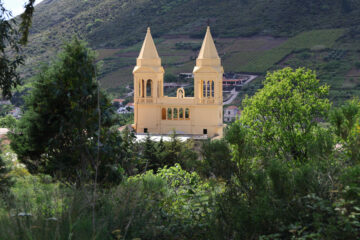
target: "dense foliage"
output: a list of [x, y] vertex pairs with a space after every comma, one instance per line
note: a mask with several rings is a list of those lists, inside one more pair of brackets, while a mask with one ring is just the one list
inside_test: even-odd
[[330, 108], [329, 100], [326, 98], [328, 94], [328, 86], [321, 86], [318, 81], [314, 72], [303, 69], [298, 69], [294, 71], [289, 67], [284, 69], [267, 75], [263, 89], [257, 93], [251, 98], [244, 99], [243, 103], [244, 109], [241, 116], [241, 121], [251, 137], [250, 142], [256, 146], [258, 152], [264, 157], [274, 157], [269, 153], [274, 153], [277, 158], [284, 158], [288, 160], [292, 160], [305, 161], [309, 158], [314, 157], [315, 153], [309, 143], [315, 144], [324, 132], [319, 126], [318, 121], [325, 117]]
[[[5, 143], [1, 145], [0, 168], [0, 239], [228, 239], [360, 239], [360, 100], [355, 98], [337, 107], [332, 107], [328, 99], [329, 86], [321, 85], [313, 70], [287, 68], [267, 74], [263, 87], [254, 96], [245, 98], [241, 118], [227, 128], [224, 140], [182, 141], [174, 133], [168, 140], [153, 141], [149, 134], [144, 141], [138, 141], [128, 125], [119, 132], [119, 125], [128, 124], [132, 116], [115, 118], [108, 97], [98, 87], [94, 54], [84, 43], [75, 38], [50, 66], [44, 68], [37, 77], [24, 109], [25, 115], [18, 121], [11, 117], [2, 118], [0, 122], [2, 126], [11, 128], [11, 149]], [[296, 14], [308, 13], [331, 12], [333, 7], [340, 9], [342, 13], [351, 14], [357, 9], [356, 1], [344, 0], [334, 2], [294, 1], [278, 0], [278, 16], [284, 17], [283, 7], [295, 15], [285, 24], [295, 24]], [[156, 14], [162, 16], [179, 6], [193, 1], [158, 1], [162, 6]], [[23, 35], [26, 40], [34, 0], [29, 2], [24, 16]], [[263, 2], [242, 0], [240, 4], [249, 5]], [[17, 67], [5, 61], [4, 69]], [[5, 80], [11, 82], [15, 76], [12, 72]], [[9, 29], [4, 25], [5, 32], [0, 35], [6, 38]], [[154, 1], [143, 1], [144, 7]], [[101, 26], [101, 19], [96, 24]]]
[[[83, 178], [90, 178], [98, 168], [102, 169], [106, 166], [111, 165], [107, 171], [118, 168], [112, 163], [117, 155], [115, 148], [111, 148], [107, 142], [114, 144], [120, 137], [116, 130], [109, 128], [115, 124], [111, 115], [111, 106], [110, 101], [99, 88], [96, 78], [95, 52], [90, 51], [81, 40], [75, 39], [70, 44], [66, 45], [64, 51], [58, 56], [58, 60], [41, 72], [35, 85], [25, 104], [26, 113], [19, 122], [15, 132], [11, 135], [12, 147], [31, 173], [40, 172], [57, 176], [71, 182], [79, 181]], [[97, 157], [97, 152], [101, 152], [101, 158]], [[105, 172], [98, 175], [105, 177]]]
[[[7, 150], [4, 159], [11, 158], [1, 169], [0, 177], [13, 182], [5, 183], [2, 188], [10, 193], [0, 203], [0, 238], [11, 239], [184, 239], [356, 239], [360, 237], [360, 167], [359, 163], [360, 129], [360, 102], [356, 98], [339, 107], [331, 109], [327, 96], [329, 87], [320, 85], [313, 70], [287, 68], [268, 74], [263, 87], [252, 97], [245, 99], [241, 118], [227, 128], [224, 140], [182, 142], [174, 133], [168, 140], [153, 141], [150, 135], [142, 141], [137, 141], [134, 134], [128, 126], [119, 134], [116, 118], [112, 118], [111, 106], [94, 81], [95, 67], [91, 53], [81, 41], [73, 40], [54, 64], [39, 75], [35, 88], [27, 101], [25, 115], [17, 124], [12, 139], [12, 147], [18, 154], [18, 161], [25, 163], [27, 168], [16, 163], [16, 155]], [[93, 165], [93, 159], [98, 159], [98, 165]]]

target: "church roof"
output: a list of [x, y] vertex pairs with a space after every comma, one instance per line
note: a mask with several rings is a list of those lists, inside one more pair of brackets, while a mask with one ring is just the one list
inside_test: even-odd
[[210, 27], [208, 25], [205, 37], [203, 41], [202, 46], [197, 59], [196, 60], [196, 65], [194, 68], [193, 73], [198, 73], [202, 71], [205, 72], [213, 72], [211, 71], [223, 72], [223, 70], [221, 64], [221, 60], [219, 56], [216, 48], [210, 31]]
[[138, 59], [159, 59], [159, 56], [155, 45], [150, 31], [150, 27], [148, 27], [144, 42], [143, 43]]
[[198, 59], [219, 59], [219, 56], [216, 48], [210, 31], [210, 27], [208, 25], [205, 37], [199, 54]]
[[140, 71], [147, 72], [164, 72], [163, 68], [161, 66], [161, 60], [158, 54], [155, 44], [151, 35], [150, 28], [148, 28], [140, 53], [137, 59], [137, 63], [133, 71], [134, 72], [142, 72]]

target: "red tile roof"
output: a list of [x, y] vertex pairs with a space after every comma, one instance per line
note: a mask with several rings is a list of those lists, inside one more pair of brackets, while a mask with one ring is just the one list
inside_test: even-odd
[[125, 105], [127, 106], [126, 107], [134, 106], [134, 103], [129, 103]]
[[238, 107], [234, 105], [227, 107], [226, 110], [237, 109], [238, 109]]
[[122, 103], [126, 100], [124, 99], [114, 99], [112, 100], [113, 104], [115, 102]]

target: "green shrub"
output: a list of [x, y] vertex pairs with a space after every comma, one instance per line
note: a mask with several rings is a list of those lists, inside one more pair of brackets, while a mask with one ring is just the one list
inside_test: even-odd
[[9, 115], [4, 116], [6, 117], [0, 118], [0, 126], [1, 128], [5, 128], [14, 129], [16, 125], [17, 120], [13, 117], [14, 116]]

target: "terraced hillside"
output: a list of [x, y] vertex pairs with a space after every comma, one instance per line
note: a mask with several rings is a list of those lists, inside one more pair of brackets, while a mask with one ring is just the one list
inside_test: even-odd
[[[360, 0], [324, 0], [320, 2], [309, 0], [275, 0], [270, 2], [261, 0], [122, 0], [45, 0], [37, 6], [29, 46], [25, 49], [28, 56], [26, 65], [22, 70], [24, 80], [32, 77], [36, 73], [41, 62], [48, 62], [58, 51], [63, 42], [76, 35], [88, 41], [91, 47], [98, 50], [103, 67], [100, 75], [103, 87], [114, 91], [125, 92], [124, 87], [131, 82], [131, 72], [145, 33], [146, 26], [150, 25], [167, 73], [173, 74], [192, 71], [207, 21], [210, 20], [213, 34], [226, 71], [243, 72], [254, 72], [264, 76], [266, 71], [285, 66], [306, 66], [318, 70], [323, 81], [334, 85], [334, 99], [341, 101], [351, 95], [357, 95], [357, 52], [359, 48], [356, 43], [360, 37]], [[261, 84], [261, 79], [244, 89], [244, 93], [252, 94]], [[342, 90], [350, 86], [355, 90], [349, 94], [343, 94]], [[324, 72], [332, 66], [337, 70], [328, 75]], [[344, 67], [341, 71], [334, 67], [334, 61]], [[339, 57], [332, 58], [335, 52], [346, 52]]]

